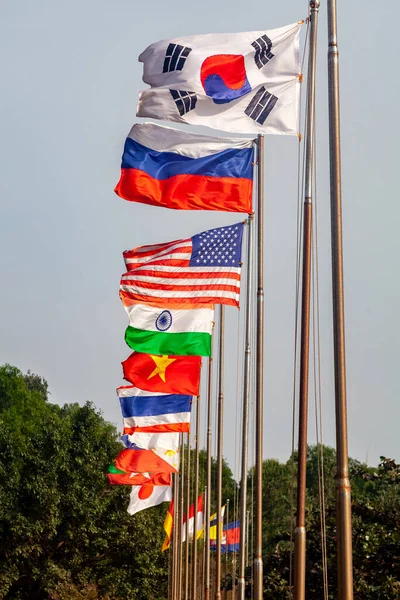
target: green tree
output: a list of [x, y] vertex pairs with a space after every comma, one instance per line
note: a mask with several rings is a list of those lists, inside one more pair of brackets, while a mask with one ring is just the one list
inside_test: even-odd
[[130, 489], [123, 486], [110, 487], [104, 474], [120, 448], [116, 431], [89, 402], [83, 408], [76, 404], [60, 407], [47, 403], [47, 383], [42, 379], [31, 375], [25, 376], [13, 366], [5, 365], [0, 370], [0, 535], [2, 540], [0, 562], [0, 598], [14, 600], [52, 598], [59, 600], [78, 598], [115, 598], [139, 600], [167, 597], [167, 557], [160, 552], [163, 535], [162, 525], [166, 507], [156, 507], [131, 516], [126, 511]]

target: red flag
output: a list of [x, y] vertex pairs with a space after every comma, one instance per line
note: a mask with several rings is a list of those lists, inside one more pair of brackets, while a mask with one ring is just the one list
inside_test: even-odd
[[115, 467], [120, 470], [127, 472], [142, 473], [166, 473], [177, 472], [177, 453], [173, 451], [163, 450], [159, 451], [149, 450], [145, 450], [123, 449], [115, 459]]
[[108, 474], [107, 475], [110, 485], [141, 485], [150, 484], [158, 486], [166, 486], [171, 485], [171, 473], [154, 473], [147, 475], [140, 473], [133, 473], [118, 470], [111, 466]]
[[122, 364], [125, 379], [140, 389], [155, 392], [161, 392], [173, 394], [192, 395], [198, 395], [199, 389], [201, 362], [201, 357], [197, 356], [162, 356], [145, 354], [133, 352]]

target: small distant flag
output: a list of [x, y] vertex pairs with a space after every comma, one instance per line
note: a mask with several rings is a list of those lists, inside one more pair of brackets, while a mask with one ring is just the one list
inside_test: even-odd
[[[217, 535], [217, 513], [214, 513], [210, 518], [210, 537], [209, 537], [211, 546], [216, 541]], [[225, 512], [225, 505], [221, 507], [221, 520], [220, 522], [221, 534], [222, 536], [222, 531], [223, 523]]]
[[140, 486], [133, 486], [130, 496], [130, 499], [127, 512], [132, 515], [144, 509], [152, 507], [160, 504], [163, 502], [170, 502], [172, 498], [172, 490], [171, 486], [155, 486], [151, 484], [147, 484]]
[[193, 125], [203, 125], [221, 130], [246, 133], [298, 134], [298, 104], [301, 66], [298, 39], [301, 22], [276, 29], [230, 34], [214, 34], [187, 36], [153, 43], [138, 57], [143, 64], [143, 81], [152, 87], [141, 92], [137, 109], [137, 116], [186, 123]]
[[165, 518], [164, 525], [164, 529], [166, 533], [166, 536], [163, 543], [162, 548], [162, 553], [169, 548], [172, 536], [174, 517], [174, 500], [172, 499], [169, 506], [168, 511]]
[[248, 213], [252, 212], [252, 195], [254, 152], [252, 140], [202, 136], [150, 123], [140, 123], [133, 126], [125, 143], [121, 169], [121, 177], [114, 191], [126, 200], [174, 209], [199, 210], [213, 210]]
[[[120, 287], [120, 296], [125, 308], [133, 303], [145, 303], [172, 308], [197, 308], [202, 305], [223, 304], [239, 306], [242, 239], [243, 235], [244, 222], [212, 229], [186, 239], [153, 245], [141, 246], [123, 253], [127, 271], [122, 277]], [[162, 327], [168, 327], [168, 322], [163, 320]]]
[[197, 540], [201, 537], [203, 522], [203, 494], [201, 494], [197, 500], [196, 507], [196, 510], [194, 502], [189, 508], [189, 519], [187, 519], [187, 515], [184, 513], [183, 519], [182, 538], [182, 542], [186, 542], [186, 531], [188, 528], [188, 534], [189, 540], [193, 538], [195, 526], [195, 509], [197, 514], [197, 525], [196, 529], [197, 533]]
[[131, 348], [139, 352], [162, 355], [182, 355], [211, 356], [211, 339], [214, 320], [214, 310], [210, 308], [180, 309], [171, 309], [159, 308], [145, 304], [133, 304], [133, 305], [125, 307], [129, 317], [129, 324], [125, 334], [125, 341]]
[[178, 432], [190, 432], [190, 419], [192, 396], [185, 395], [156, 393], [141, 390], [133, 386], [122, 386], [117, 389], [124, 421], [124, 434], [131, 436], [135, 436], [140, 433], [151, 434], [156, 434]]
[[[221, 553], [224, 554], [228, 552], [239, 552], [240, 548], [240, 520], [227, 524], [229, 526], [223, 525], [222, 529], [221, 546]], [[215, 539], [210, 538], [210, 550], [216, 550], [216, 536]]]
[[223, 534], [221, 548], [221, 553], [232, 552], [240, 552], [240, 520], [237, 520], [228, 524], [228, 526], [224, 525], [223, 530]]
[[148, 390], [152, 392], [158, 392], [170, 394], [184, 394], [192, 396], [197, 396], [199, 392], [199, 387], [201, 364], [201, 356], [164, 356], [152, 355], [134, 352], [122, 363], [124, 378], [138, 388]]

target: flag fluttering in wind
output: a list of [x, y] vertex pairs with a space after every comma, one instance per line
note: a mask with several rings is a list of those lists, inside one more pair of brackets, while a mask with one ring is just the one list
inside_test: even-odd
[[133, 304], [125, 307], [129, 317], [129, 325], [125, 334], [125, 341], [132, 349], [143, 353], [163, 355], [184, 355], [211, 356], [211, 338], [214, 320], [214, 310], [210, 308], [180, 309], [168, 309], [142, 304]]
[[127, 512], [132, 515], [144, 509], [152, 507], [160, 504], [163, 502], [170, 502], [172, 498], [172, 490], [171, 486], [155, 486], [151, 484], [145, 484], [141, 486], [133, 486], [130, 496], [130, 499]]
[[223, 531], [223, 535], [221, 547], [221, 553], [232, 552], [240, 552], [240, 520], [237, 520], [228, 524], [228, 526], [224, 525]]
[[157, 433], [139, 432], [135, 431], [131, 434], [125, 434], [121, 436], [121, 440], [124, 444], [126, 448], [137, 449], [147, 449], [172, 450], [176, 452], [178, 451], [180, 443], [180, 434], [176, 432], [163, 432]]
[[194, 502], [189, 508], [189, 519], [187, 519], [187, 515], [184, 513], [183, 519], [182, 538], [182, 542], [186, 542], [186, 532], [188, 529], [188, 534], [189, 540], [193, 538], [194, 534], [195, 524], [195, 509], [197, 516], [197, 534], [196, 538], [198, 539], [201, 537], [203, 522], [203, 494], [201, 494], [197, 500], [196, 507], [196, 510]]
[[110, 484], [115, 485], [140, 485], [148, 484], [164, 486], [171, 485], [171, 473], [155, 473], [151, 474], [147, 473], [140, 473], [128, 472], [117, 469], [114, 465], [110, 465], [107, 475]]
[[120, 470], [128, 472], [147, 473], [168, 473], [177, 472], [179, 464], [177, 452], [172, 450], [146, 450], [124, 449], [119, 452], [115, 460], [115, 467]]
[[[216, 540], [217, 530], [217, 513], [214, 513], [214, 514], [210, 516], [210, 541], [215, 540]], [[220, 520], [221, 526], [221, 536], [222, 534], [222, 528], [225, 512], [225, 506], [224, 504], [221, 508], [221, 522]], [[203, 524], [199, 538], [204, 538], [204, 526]]]
[[174, 500], [172, 499], [165, 518], [164, 523], [164, 529], [166, 533], [166, 536], [163, 543], [162, 548], [162, 553], [170, 547], [172, 535], [174, 518]]
[[298, 104], [301, 66], [298, 39], [301, 22], [276, 29], [230, 34], [214, 34], [187, 36], [153, 43], [138, 57], [143, 64], [143, 81], [152, 87], [140, 93], [136, 116], [207, 126], [226, 131], [249, 133], [298, 134]]
[[201, 362], [200, 356], [162, 356], [152, 355], [134, 352], [122, 363], [124, 378], [135, 386], [143, 390], [172, 394], [186, 394], [191, 396], [198, 395], [199, 389]]
[[[223, 304], [239, 306], [242, 238], [244, 225], [242, 222], [230, 226], [215, 228], [198, 234], [186, 239], [153, 245], [141, 246], [123, 253], [127, 271], [122, 277], [120, 287], [120, 296], [125, 308], [133, 303], [148, 303], [169, 308], [197, 308], [201, 305]], [[173, 320], [165, 317], [161, 326], [166, 331], [172, 326]]]
[[133, 126], [125, 143], [121, 169], [121, 177], [114, 191], [126, 200], [174, 209], [203, 210], [218, 210], [226, 212], [252, 212], [252, 193], [254, 152], [252, 140], [209, 137], [185, 132], [150, 123], [140, 123]]
[[140, 433], [155, 434], [177, 432], [189, 432], [190, 417], [192, 397], [185, 395], [156, 393], [141, 390], [132, 386], [122, 386], [116, 390], [119, 397], [122, 413], [124, 420], [124, 434], [135, 435]]

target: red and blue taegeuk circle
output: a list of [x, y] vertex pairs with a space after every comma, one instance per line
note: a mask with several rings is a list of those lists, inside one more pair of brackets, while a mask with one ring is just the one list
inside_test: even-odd
[[201, 82], [206, 94], [213, 99], [214, 103], [219, 104], [228, 103], [241, 97], [251, 91], [251, 87], [247, 77], [245, 65], [244, 56], [242, 55], [221, 54], [207, 57], [203, 62], [200, 71]]

